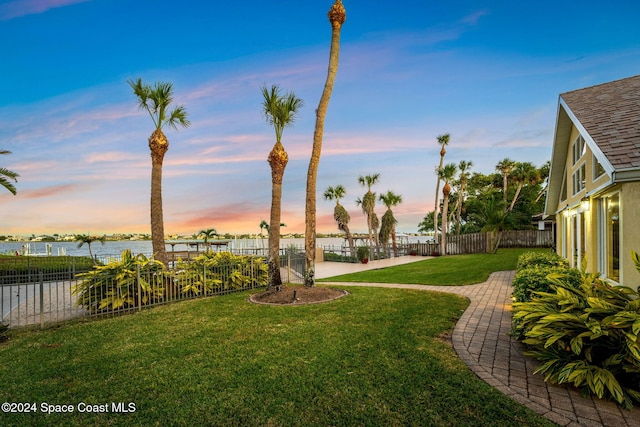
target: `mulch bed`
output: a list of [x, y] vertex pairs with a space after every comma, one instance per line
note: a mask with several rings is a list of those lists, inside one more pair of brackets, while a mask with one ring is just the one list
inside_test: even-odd
[[282, 286], [281, 292], [267, 291], [252, 295], [249, 299], [252, 303], [266, 304], [289, 305], [293, 305], [310, 304], [326, 302], [334, 300], [348, 294], [346, 291], [324, 287], [287, 286]]

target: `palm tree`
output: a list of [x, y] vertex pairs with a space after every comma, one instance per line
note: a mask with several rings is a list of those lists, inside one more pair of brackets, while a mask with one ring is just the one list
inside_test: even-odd
[[456, 209], [456, 233], [459, 235], [461, 231], [461, 217], [462, 209], [464, 202], [464, 196], [466, 189], [467, 182], [469, 178], [469, 169], [473, 166], [473, 162], [469, 161], [461, 160], [458, 166], [460, 172], [459, 175], [459, 188]]
[[398, 255], [395, 227], [397, 221], [392, 212], [392, 208], [402, 202], [402, 197], [388, 190], [386, 194], [381, 194], [378, 199], [388, 208], [382, 218], [379, 236], [381, 241], [385, 246], [388, 244], [389, 236], [391, 236], [394, 255], [396, 258]]
[[440, 177], [439, 172], [443, 167], [443, 163], [446, 152], [445, 147], [449, 144], [450, 138], [450, 134], [447, 133], [442, 135], [437, 136], [437, 140], [441, 147], [440, 154], [440, 162], [437, 170], [436, 171], [437, 177], [437, 181], [435, 194], [434, 211], [434, 238], [437, 238], [437, 234], [438, 226], [437, 222], [438, 218], [439, 205], [438, 201], [439, 197], [440, 185], [441, 178]]
[[178, 131], [178, 125], [186, 128], [190, 126], [185, 107], [180, 105], [169, 111], [169, 107], [173, 100], [173, 84], [166, 82], [156, 82], [153, 86], [144, 84], [139, 77], [137, 81], [131, 80], [127, 82], [131, 87], [138, 100], [139, 108], [148, 112], [156, 128], [148, 139], [152, 162], [150, 210], [152, 243], [155, 258], [166, 265], [167, 261], [164, 237], [164, 229], [162, 195], [162, 168], [164, 156], [169, 147], [169, 142], [162, 130], [164, 125], [168, 125]]
[[338, 185], [335, 187], [329, 186], [324, 193], [324, 198], [327, 200], [336, 200], [336, 205], [334, 209], [334, 218], [338, 227], [338, 229], [344, 232], [349, 244], [351, 257], [356, 257], [353, 238], [349, 229], [348, 224], [350, 220], [350, 216], [346, 209], [338, 202], [346, 195], [346, 190], [342, 185]]
[[[17, 173], [12, 171], [5, 168], [0, 167], [0, 185], [6, 189], [14, 195], [18, 192], [13, 184], [10, 180], [17, 182], [17, 179], [20, 175]], [[0, 150], [0, 154], [5, 155], [11, 154], [11, 151], [5, 150]]]
[[321, 152], [323, 137], [325, 117], [329, 101], [331, 96], [338, 67], [340, 44], [340, 33], [342, 26], [346, 19], [346, 12], [341, 0], [336, 0], [328, 12], [328, 16], [332, 29], [328, 70], [325, 84], [316, 113], [316, 119], [313, 142], [313, 147], [308, 170], [306, 188], [305, 221], [305, 274], [304, 285], [308, 287], [315, 287], [315, 258], [316, 236], [316, 193], [317, 173]]
[[281, 142], [282, 134], [285, 127], [292, 125], [295, 119], [296, 114], [304, 102], [292, 92], [281, 94], [280, 89], [277, 85], [273, 85], [270, 90], [262, 86], [263, 102], [263, 113], [268, 123], [274, 127], [277, 140], [268, 156], [268, 161], [271, 168], [272, 180], [272, 197], [269, 229], [269, 255], [268, 259], [269, 273], [268, 290], [281, 290], [282, 282], [280, 272], [279, 252], [280, 236], [281, 212], [282, 182], [285, 168], [288, 162], [288, 156]]
[[261, 230], [260, 235], [262, 243], [262, 249], [264, 252], [264, 241], [263, 232], [265, 229], [268, 234], [269, 230], [269, 225], [264, 219], [260, 222], [259, 226]]
[[482, 226], [481, 231], [495, 233], [495, 237], [492, 243], [492, 253], [496, 254], [501, 240], [503, 230], [509, 226], [510, 213], [506, 210], [504, 201], [500, 200], [492, 195], [484, 195], [486, 196], [478, 199], [482, 205], [482, 207], [476, 215], [478, 221]]
[[525, 184], [536, 185], [540, 182], [540, 172], [531, 162], [518, 162], [514, 167], [511, 174], [513, 181], [518, 184], [512, 200], [508, 210], [510, 212], [512, 211], [523, 187]]
[[375, 214], [374, 210], [375, 208], [376, 194], [371, 191], [371, 187], [379, 181], [380, 176], [379, 172], [374, 174], [363, 176], [359, 176], [358, 181], [362, 186], [367, 188], [367, 191], [361, 200], [359, 199], [355, 202], [360, 205], [361, 205], [363, 213], [367, 216], [367, 220], [369, 239], [370, 254], [373, 256], [373, 249], [374, 235], [373, 230], [377, 228], [377, 215], [374, 219]]
[[85, 244], [87, 244], [90, 256], [94, 264], [98, 263], [97, 262], [92, 253], [91, 246], [92, 243], [98, 241], [104, 246], [106, 238], [105, 234], [101, 237], [86, 235], [81, 234], [75, 236], [75, 241], [79, 242], [77, 246], [78, 249], [82, 247]]
[[502, 174], [503, 178], [503, 199], [505, 206], [506, 210], [507, 197], [508, 183], [508, 179], [510, 171], [514, 168], [515, 162], [508, 158], [505, 158], [496, 165], [496, 169]]
[[451, 191], [450, 183], [454, 178], [457, 172], [457, 167], [454, 163], [450, 163], [439, 170], [439, 178], [444, 182], [443, 191], [442, 189], [444, 201], [443, 203], [442, 220], [441, 249], [441, 255], [446, 255], [446, 238], [448, 231], [448, 210], [449, 198]]
[[213, 238], [218, 235], [217, 231], [213, 228], [208, 228], [210, 229], [204, 229], [198, 232], [197, 237], [203, 236], [204, 244], [206, 248], [207, 244], [209, 238]]

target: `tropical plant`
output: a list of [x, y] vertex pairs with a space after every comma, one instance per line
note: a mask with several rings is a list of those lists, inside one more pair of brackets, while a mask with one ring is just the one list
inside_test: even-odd
[[375, 214], [375, 209], [376, 193], [371, 191], [371, 187], [379, 181], [380, 176], [379, 172], [374, 174], [363, 176], [359, 176], [358, 181], [360, 185], [367, 188], [367, 191], [362, 199], [357, 198], [356, 204], [360, 205], [364, 214], [366, 215], [367, 219], [370, 252], [372, 253], [376, 235], [377, 233], [377, 224], [378, 220]]
[[350, 220], [350, 216], [348, 212], [340, 203], [340, 199], [345, 197], [346, 191], [342, 185], [338, 185], [334, 187], [330, 186], [324, 191], [324, 198], [327, 200], [336, 200], [336, 205], [334, 209], [334, 219], [338, 227], [338, 229], [344, 232], [350, 248], [350, 253], [352, 257], [355, 256], [354, 242], [348, 225]]
[[253, 288], [267, 285], [268, 279], [268, 267], [262, 258], [257, 257], [236, 255], [229, 252], [214, 252], [210, 251], [188, 261], [179, 260], [176, 267], [175, 282], [180, 293], [189, 296], [197, 296], [249, 287]]
[[474, 210], [473, 217], [474, 222], [480, 226], [480, 231], [485, 232], [491, 232], [495, 235], [492, 241], [492, 253], [497, 253], [502, 236], [502, 231], [506, 229], [510, 228], [510, 213], [506, 211], [504, 202], [498, 198], [497, 194], [490, 192], [486, 192], [483, 197], [477, 198], [475, 202], [477, 206]]
[[[600, 398], [611, 399], [623, 407], [629, 409], [640, 400], [640, 296], [636, 290], [625, 286], [614, 286], [599, 277], [598, 273], [587, 274], [583, 269], [578, 285], [574, 283], [563, 274], [552, 274], [547, 277], [551, 282], [551, 292], [536, 292], [532, 301], [513, 304], [514, 320], [518, 320], [525, 339], [521, 340], [530, 348], [526, 353], [542, 362], [535, 372], [545, 375], [545, 381], [559, 384], [570, 383], [582, 390], [585, 395], [594, 394]], [[636, 253], [631, 254], [640, 272], [640, 259]]]
[[177, 130], [179, 125], [185, 128], [190, 126], [185, 107], [181, 104], [169, 112], [169, 107], [173, 100], [173, 84], [166, 82], [156, 82], [153, 86], [142, 83], [142, 78], [135, 80], [129, 80], [128, 83], [138, 99], [139, 108], [148, 112], [153, 122], [155, 129], [148, 140], [152, 162], [150, 210], [152, 245], [155, 258], [166, 265], [167, 260], [164, 236], [164, 228], [162, 194], [162, 168], [164, 156], [169, 147], [169, 142], [163, 132], [163, 126], [167, 125]]
[[272, 179], [272, 197], [269, 229], [269, 256], [268, 260], [269, 270], [269, 282], [268, 289], [280, 290], [282, 283], [279, 262], [279, 250], [281, 215], [282, 181], [288, 160], [288, 156], [281, 142], [282, 135], [284, 128], [293, 124], [296, 114], [303, 105], [303, 101], [295, 96], [292, 91], [282, 95], [278, 85], [273, 85], [270, 90], [262, 86], [263, 104], [263, 113], [268, 123], [274, 127], [276, 137], [276, 141], [268, 157], [268, 161], [271, 169]]
[[434, 237], [437, 238], [438, 223], [437, 223], [439, 207], [439, 195], [441, 178], [439, 172], [443, 167], [444, 158], [446, 154], [446, 150], [445, 147], [449, 144], [450, 140], [450, 134], [447, 133], [437, 136], [438, 143], [441, 147], [440, 154], [440, 160], [438, 168], [436, 169], [437, 181], [435, 194], [434, 209]]
[[264, 251], [264, 238], [263, 231], [269, 232], [269, 225], [264, 219], [260, 222], [259, 226], [261, 231], [260, 234], [261, 239], [262, 243], [262, 248]]
[[511, 171], [515, 166], [516, 162], [508, 158], [505, 158], [496, 165], [496, 169], [502, 174], [503, 180], [503, 200], [505, 204], [505, 211], [506, 209], [507, 198], [508, 182], [508, 178]]
[[465, 194], [468, 178], [469, 180], [469, 169], [473, 166], [473, 162], [469, 161], [461, 160], [458, 165], [459, 172], [459, 176], [458, 180], [459, 182], [459, 186], [458, 195], [456, 203], [456, 234], [460, 234], [461, 230], [461, 218], [462, 210], [465, 200]]
[[328, 12], [328, 18], [332, 28], [328, 70], [324, 88], [317, 109], [312, 151], [308, 170], [306, 188], [305, 221], [305, 272], [304, 285], [308, 287], [315, 287], [315, 260], [316, 238], [316, 196], [317, 172], [320, 159], [323, 137], [325, 118], [329, 102], [331, 96], [338, 67], [340, 44], [340, 31], [346, 19], [346, 12], [341, 0], [336, 0]]
[[[17, 191], [15, 187], [11, 181], [17, 182], [17, 178], [21, 175], [6, 168], [0, 167], [0, 185], [6, 189], [14, 195], [16, 195]], [[11, 154], [11, 151], [5, 150], [0, 150], [0, 154], [5, 155]]]
[[75, 236], [75, 241], [79, 242], [76, 248], [80, 249], [84, 244], [87, 244], [89, 253], [92, 260], [94, 264], [97, 262], [93, 255], [91, 248], [91, 244], [95, 242], [100, 242], [104, 246], [106, 239], [106, 234], [101, 237], [86, 235], [81, 234]]
[[386, 246], [388, 243], [390, 237], [391, 237], [394, 256], [398, 256], [395, 227], [398, 222], [393, 213], [392, 208], [396, 206], [402, 202], [402, 196], [396, 194], [391, 191], [387, 191], [387, 193], [379, 195], [379, 200], [383, 202], [387, 209], [382, 218], [379, 236], [379, 240]]
[[77, 297], [77, 305], [84, 307], [92, 313], [122, 309], [127, 309], [144, 305], [160, 300], [163, 296], [165, 288], [163, 282], [165, 267], [159, 260], [148, 258], [141, 254], [134, 257], [129, 249], [121, 253], [121, 260], [112, 259], [107, 265], [97, 265], [89, 272], [77, 274], [81, 281], [72, 288], [72, 294]]
[[357, 257], [360, 262], [365, 262], [368, 260], [369, 256], [369, 247], [365, 246], [359, 246], [356, 253]]
[[439, 169], [438, 177], [444, 182], [443, 190], [443, 203], [441, 235], [441, 246], [440, 255], [446, 255], [446, 239], [448, 231], [448, 211], [449, 199], [451, 191], [451, 186], [450, 184], [454, 179], [457, 172], [457, 167], [453, 162]]

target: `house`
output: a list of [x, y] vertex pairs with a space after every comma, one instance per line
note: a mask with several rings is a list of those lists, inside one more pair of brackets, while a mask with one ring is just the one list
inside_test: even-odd
[[614, 283], [637, 288], [640, 283], [640, 276], [630, 255], [631, 251], [640, 252], [640, 75], [561, 94], [559, 98], [548, 190], [545, 208], [545, 217], [555, 218], [556, 228], [556, 251], [569, 260], [572, 266], [580, 267], [584, 259], [589, 272], [597, 272]]

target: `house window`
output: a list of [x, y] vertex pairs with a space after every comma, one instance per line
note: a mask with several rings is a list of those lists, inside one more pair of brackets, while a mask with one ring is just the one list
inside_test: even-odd
[[573, 157], [572, 158], [573, 160], [572, 165], [575, 165], [582, 157], [585, 154], [586, 150], [586, 145], [584, 139], [580, 134], [574, 141], [572, 149], [573, 153]]
[[586, 254], [586, 220], [584, 212], [580, 212], [570, 216], [570, 224], [571, 244], [572, 256], [570, 260], [571, 266], [574, 268], [580, 268], [583, 260]]
[[620, 235], [620, 205], [619, 192], [610, 196], [602, 198], [600, 201], [599, 215], [598, 220], [600, 256], [599, 255], [600, 270], [607, 278], [616, 282], [620, 282], [620, 250], [621, 246]]
[[572, 194], [575, 195], [584, 189], [585, 187], [586, 166], [584, 162], [572, 175]]
[[594, 155], [593, 158], [593, 179], [594, 181], [605, 173], [604, 167], [602, 165]]
[[561, 187], [560, 202], [563, 202], [567, 200], [567, 184], [566, 171], [565, 174], [563, 176], [562, 186]]

